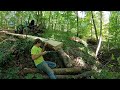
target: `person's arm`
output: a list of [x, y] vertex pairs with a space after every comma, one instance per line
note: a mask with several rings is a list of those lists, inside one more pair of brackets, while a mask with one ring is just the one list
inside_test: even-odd
[[48, 52], [45, 51], [43, 52], [42, 52], [36, 55], [32, 54], [32, 59], [34, 60], [40, 57], [41, 56], [46, 54]]
[[49, 44], [47, 43], [45, 43], [43, 48], [42, 51], [45, 51], [45, 47]]

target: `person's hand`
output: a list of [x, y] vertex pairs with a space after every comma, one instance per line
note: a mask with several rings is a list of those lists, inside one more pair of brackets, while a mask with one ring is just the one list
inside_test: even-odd
[[47, 53], [47, 51], [45, 51], [41, 53], [43, 54], [43, 55]]

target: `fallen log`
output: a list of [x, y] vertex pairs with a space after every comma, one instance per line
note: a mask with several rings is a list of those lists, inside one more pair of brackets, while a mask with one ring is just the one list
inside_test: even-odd
[[57, 50], [59, 54], [62, 58], [63, 61], [66, 68], [69, 68], [73, 66], [71, 58], [70, 59], [69, 55], [66, 54], [62, 48], [61, 48]]
[[0, 33], [7, 34], [5, 35], [13, 36], [17, 38], [23, 39], [28, 38], [32, 40], [39, 38], [42, 42], [47, 43], [48, 43], [48, 46], [53, 49], [56, 50], [62, 47], [63, 45], [63, 43], [61, 42], [56, 41], [43, 38], [35, 36], [27, 35], [28, 36], [21, 34], [10, 33], [6, 31], [0, 31]]
[[78, 37], [72, 36], [74, 37], [70, 37], [70, 40], [75, 41], [75, 42], [83, 44], [86, 48], [87, 46], [87, 45], [86, 41], [83, 40]]
[[[84, 76], [80, 75], [56, 75], [56, 78], [59, 79], [80, 79]], [[46, 75], [42, 75], [43, 79], [48, 79], [50, 78]]]
[[[76, 68], [58, 68], [52, 69], [56, 75], [62, 75], [73, 74], [77, 74], [81, 73], [86, 70], [90, 70], [86, 68], [74, 67]], [[23, 75], [29, 73], [39, 73], [44, 74], [44, 73], [36, 68], [25, 68], [21, 70], [20, 69], [19, 74]]]
[[[57, 79], [90, 79], [90, 78], [93, 74], [95, 72], [89, 71], [87, 71], [80, 74], [74, 75], [55, 75]], [[45, 79], [51, 79], [47, 76], [49, 75], [43, 74], [42, 73], [42, 78]]]
[[[90, 78], [91, 75], [92, 77], [93, 72], [89, 71], [87, 71], [81, 74], [75, 75], [56, 75], [57, 79], [83, 79], [81, 78], [85, 79], [83, 78], [88, 79]], [[42, 76], [46, 79], [48, 79], [48, 76], [47, 78], [44, 76]]]

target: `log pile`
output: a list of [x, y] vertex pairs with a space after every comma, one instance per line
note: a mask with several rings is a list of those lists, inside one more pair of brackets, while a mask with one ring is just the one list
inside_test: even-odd
[[[75, 67], [77, 68], [57, 68], [53, 69], [54, 72], [58, 80], [59, 79], [80, 79], [85, 77], [86, 78], [90, 76], [91, 76], [92, 72], [87, 69], [83, 69], [79, 67]], [[18, 74], [24, 75], [30, 73], [40, 73], [44, 79], [49, 79], [48, 75], [43, 72], [38, 70], [39, 69], [33, 68], [25, 68], [21, 70]]]
[[[94, 72], [88, 71], [85, 72], [81, 74], [73, 75], [56, 75], [57, 79], [90, 79], [90, 78]], [[41, 76], [45, 79], [49, 79], [50, 78], [46, 75], [43, 75]]]

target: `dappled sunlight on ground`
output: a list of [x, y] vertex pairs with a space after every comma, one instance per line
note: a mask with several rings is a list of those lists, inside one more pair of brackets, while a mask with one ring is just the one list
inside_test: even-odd
[[85, 67], [86, 65], [83, 59], [81, 58], [83, 57], [78, 57], [73, 60], [73, 65], [76, 67], [80, 66], [81, 67]]

